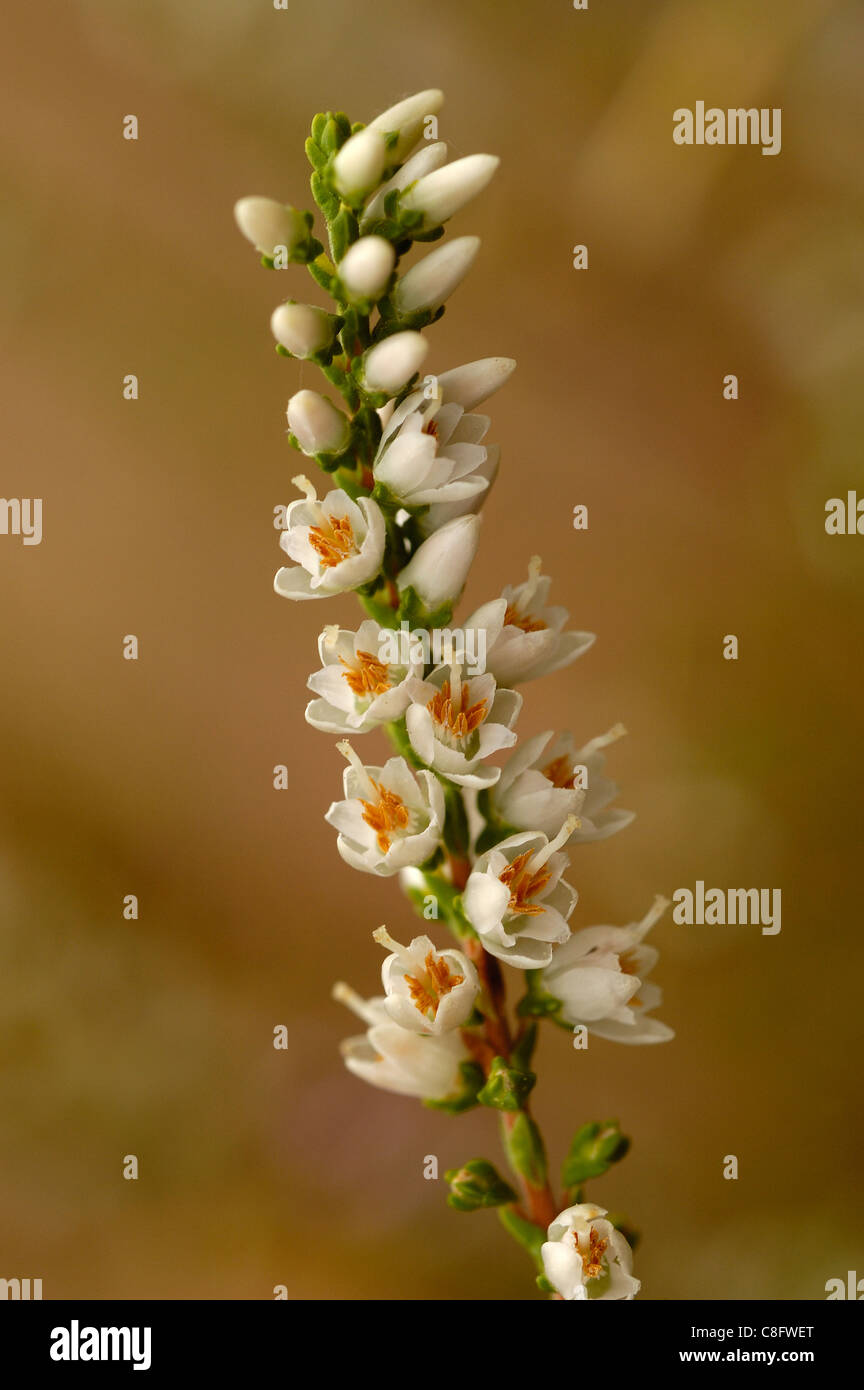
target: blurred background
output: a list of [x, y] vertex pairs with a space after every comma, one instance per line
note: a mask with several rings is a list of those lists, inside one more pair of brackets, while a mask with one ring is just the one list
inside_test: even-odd
[[[362, 1085], [343, 1070], [337, 1044], [356, 1024], [328, 995], [335, 976], [375, 993], [381, 956], [369, 933], [383, 920], [404, 939], [415, 923], [395, 884], [351, 872], [321, 816], [342, 782], [335, 742], [304, 723], [305, 683], [322, 621], [355, 622], [354, 600], [292, 606], [271, 592], [279, 557], [272, 508], [295, 497], [283, 412], [289, 394], [317, 374], [275, 356], [267, 318], [280, 298], [315, 296], [304, 270], [268, 274], [232, 224], [233, 200], [253, 192], [309, 206], [303, 139], [317, 109], [340, 108], [362, 121], [416, 88], [445, 88], [439, 132], [455, 156], [486, 149], [503, 158], [491, 190], [450, 224], [484, 239], [479, 261], [432, 333], [431, 372], [494, 353], [517, 357], [520, 369], [488, 407], [504, 457], [462, 614], [515, 580], [538, 551], [576, 625], [599, 634], [595, 648], [572, 669], [527, 687], [521, 734], [565, 726], [585, 740], [621, 719], [630, 731], [609, 759], [635, 823], [620, 836], [575, 852], [576, 926], [630, 921], [681, 885], [781, 887], [783, 929], [657, 927], [671, 1044], [639, 1050], [597, 1041], [579, 1054], [557, 1030], [541, 1042], [536, 1108], [557, 1165], [576, 1125], [615, 1114], [635, 1141], [631, 1155], [589, 1193], [643, 1232], [636, 1268], [649, 1299], [823, 1298], [825, 1281], [861, 1269], [860, 932], [863, 539], [825, 535], [825, 501], [862, 484], [864, 9], [854, 0], [619, 0], [576, 13], [567, 0], [322, 2], [277, 12], [269, 0], [80, 0], [7, 14], [2, 63], [3, 495], [45, 499], [42, 546], [0, 536], [2, 723], [0, 826], [0, 1277], [42, 1277], [45, 1297], [268, 1298], [279, 1283], [295, 1298], [520, 1298], [534, 1295], [531, 1266], [489, 1213], [461, 1216], [444, 1207], [444, 1183], [422, 1179], [425, 1154], [446, 1167], [499, 1150], [491, 1112], [451, 1119]], [[782, 108], [782, 154], [673, 144], [672, 111], [705, 104]], [[139, 1181], [122, 1180], [124, 1154], [139, 1156]], [[571, 268], [574, 244], [589, 246], [588, 272]], [[138, 663], [121, 659], [125, 634], [139, 637]], [[589, 531], [572, 530], [575, 504], [589, 506]], [[123, 400], [125, 374], [139, 375], [140, 400]], [[725, 374], [738, 374], [740, 400], [722, 399]], [[138, 894], [140, 920], [123, 920], [123, 897]], [[739, 636], [740, 660], [721, 658], [728, 633]], [[290, 790], [272, 788], [277, 763], [289, 766]], [[738, 1182], [721, 1177], [726, 1154], [739, 1157]], [[139, 117], [138, 142], [121, 138], [128, 113]], [[272, 1047], [277, 1024], [288, 1027], [288, 1051]]]

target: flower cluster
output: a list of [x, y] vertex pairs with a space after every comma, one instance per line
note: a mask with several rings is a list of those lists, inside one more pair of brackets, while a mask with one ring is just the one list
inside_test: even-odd
[[[309, 601], [353, 591], [366, 614], [356, 629], [324, 626], [306, 716], [314, 728], [341, 736], [337, 747], [346, 760], [342, 795], [326, 811], [342, 859], [355, 870], [399, 879], [426, 922], [442, 921], [457, 940], [444, 948], [424, 933], [402, 946], [381, 926], [372, 935], [388, 952], [381, 971], [383, 994], [366, 1000], [340, 982], [333, 994], [361, 1019], [364, 1030], [342, 1045], [348, 1070], [374, 1085], [455, 1112], [480, 1104], [502, 1111], [505, 1151], [521, 1187], [520, 1197], [484, 1158], [449, 1174], [451, 1205], [460, 1211], [495, 1205], [505, 1226], [536, 1258], [541, 1288], [563, 1299], [634, 1297], [630, 1246], [602, 1209], [581, 1200], [581, 1184], [605, 1171], [627, 1148], [615, 1125], [583, 1127], [563, 1167], [564, 1211], [549, 1181], [545, 1148], [527, 1099], [536, 1079], [531, 1063], [540, 1020], [619, 1042], [650, 1043], [673, 1035], [649, 1013], [661, 999], [649, 976], [658, 955], [643, 939], [666, 905], [663, 899], [635, 926], [570, 928], [579, 894], [569, 879], [575, 846], [612, 835], [629, 823], [632, 813], [613, 806], [618, 789], [605, 773], [605, 750], [625, 732], [621, 725], [582, 744], [569, 731], [549, 731], [516, 743], [525, 683], [570, 665], [592, 645], [594, 635], [569, 628], [568, 611], [550, 602], [551, 581], [534, 556], [525, 579], [478, 607], [457, 631], [483, 659], [469, 668], [457, 658], [436, 666], [417, 645], [395, 657], [391, 636], [401, 623], [432, 632], [448, 625], [477, 551], [482, 507], [497, 476], [500, 450], [487, 441], [491, 419], [477, 410], [512, 374], [513, 361], [495, 356], [425, 376], [428, 334], [479, 254], [479, 239], [461, 235], [402, 265], [415, 246], [440, 241], [445, 223], [487, 187], [499, 160], [481, 153], [449, 161], [445, 143], [424, 140], [443, 101], [439, 90], [406, 98], [363, 126], [338, 112], [316, 115], [307, 144], [313, 197], [325, 223], [328, 248], [314, 236], [314, 215], [263, 197], [243, 198], [234, 208], [238, 226], [271, 269], [305, 264], [328, 307], [287, 298], [270, 317], [277, 353], [318, 366], [330, 390], [298, 389], [287, 404], [288, 441], [329, 479], [323, 494], [300, 472], [292, 479], [301, 496], [287, 508], [275, 589], [284, 598]], [[351, 740], [376, 729], [389, 736], [395, 755], [374, 764], [361, 758]], [[506, 1007], [507, 983], [524, 971], [524, 995], [511, 1018]]]

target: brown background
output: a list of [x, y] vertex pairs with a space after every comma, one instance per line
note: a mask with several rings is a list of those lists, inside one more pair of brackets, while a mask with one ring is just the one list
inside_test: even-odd
[[[670, 1046], [573, 1052], [562, 1033], [543, 1042], [536, 1105], [557, 1161], [575, 1124], [616, 1113], [636, 1141], [631, 1157], [592, 1191], [644, 1231], [636, 1266], [648, 1298], [824, 1298], [824, 1280], [864, 1266], [859, 1224], [861, 585], [864, 540], [824, 534], [824, 501], [860, 484], [862, 325], [862, 7], [828, 0], [592, 4], [389, 0], [273, 9], [270, 0], [81, 1], [6, 17], [2, 81], [3, 495], [44, 498], [42, 547], [0, 536], [2, 694], [0, 1277], [43, 1277], [45, 1297], [268, 1297], [279, 1282], [295, 1297], [519, 1298], [532, 1290], [529, 1264], [489, 1214], [451, 1214], [421, 1163], [498, 1155], [491, 1114], [449, 1119], [365, 1087], [344, 1073], [336, 1047], [353, 1022], [327, 997], [335, 975], [373, 993], [381, 954], [368, 935], [382, 919], [404, 937], [414, 923], [396, 887], [344, 867], [321, 815], [338, 790], [342, 759], [301, 714], [319, 624], [356, 615], [352, 599], [293, 607], [271, 593], [278, 553], [271, 508], [293, 497], [283, 411], [289, 393], [314, 375], [275, 356], [266, 320], [284, 293], [307, 294], [299, 268], [289, 288], [259, 268], [231, 222], [233, 199], [248, 192], [305, 202], [304, 134], [314, 111], [336, 106], [363, 120], [411, 90], [438, 84], [449, 94], [439, 128], [455, 155], [489, 149], [504, 160], [490, 192], [452, 224], [484, 239], [479, 262], [434, 332], [429, 371], [499, 352], [521, 364], [490, 410], [504, 457], [466, 602], [493, 595], [539, 551], [577, 625], [598, 633], [596, 648], [570, 671], [527, 687], [521, 733], [566, 725], [586, 739], [621, 718], [631, 731], [611, 762], [638, 820], [620, 837], [578, 851], [571, 875], [582, 896], [573, 925], [633, 920], [658, 893], [693, 884], [781, 887], [784, 930], [771, 939], [750, 928], [657, 928]], [[783, 108], [783, 153], [673, 145], [671, 111], [698, 101]], [[589, 244], [590, 271], [571, 270], [574, 243]], [[739, 374], [741, 400], [722, 401], [724, 373]], [[740, 661], [721, 659], [723, 634], [740, 636]], [[291, 791], [272, 790], [272, 767], [289, 764]], [[121, 399], [125, 373], [140, 375], [140, 401]], [[591, 509], [586, 535], [570, 526], [575, 502]], [[140, 895], [140, 921], [122, 920], [125, 893]], [[124, 1154], [140, 1157], [139, 1182], [121, 1180]], [[141, 642], [138, 664], [120, 659], [125, 633]], [[138, 143], [120, 138], [125, 113], [140, 118]], [[276, 1023], [290, 1029], [288, 1053], [270, 1045]], [[739, 1181], [721, 1179], [727, 1153], [739, 1155]]]

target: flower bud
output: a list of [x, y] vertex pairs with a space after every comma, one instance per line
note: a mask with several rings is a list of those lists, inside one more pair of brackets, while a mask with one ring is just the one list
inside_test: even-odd
[[413, 266], [398, 280], [392, 296], [395, 309], [400, 316], [441, 305], [462, 281], [475, 259], [480, 246], [480, 238], [468, 236], [450, 241], [434, 250]]
[[375, 300], [385, 291], [395, 263], [395, 251], [390, 242], [379, 236], [362, 237], [349, 248], [338, 267], [339, 276], [348, 297], [359, 300]]
[[346, 447], [350, 433], [348, 421], [344, 414], [326, 398], [313, 390], [303, 389], [294, 394], [289, 401], [287, 409], [288, 425], [306, 455], [338, 454]]
[[464, 410], [469, 411], [488, 398], [504, 384], [516, 367], [515, 360], [504, 357], [489, 357], [443, 372], [437, 378], [443, 402], [460, 404]]
[[367, 127], [349, 138], [333, 159], [333, 181], [338, 192], [351, 201], [359, 200], [376, 188], [381, 179], [388, 156], [385, 138], [381, 132]]
[[432, 172], [443, 165], [447, 156], [447, 146], [443, 141], [422, 146], [387, 182], [383, 184], [368, 202], [360, 218], [361, 231], [385, 215], [384, 204], [387, 196], [391, 191], [404, 189], [427, 174]]
[[463, 588], [479, 542], [479, 518], [472, 514], [447, 523], [422, 543], [396, 579], [399, 590], [412, 586], [420, 600], [430, 612], [457, 598]]
[[367, 389], [394, 395], [415, 375], [427, 354], [429, 345], [421, 333], [414, 331], [404, 331], [393, 334], [372, 347], [364, 357], [364, 378]]
[[262, 253], [272, 258], [280, 246], [285, 246], [289, 255], [302, 242], [308, 238], [309, 230], [306, 219], [302, 213], [290, 206], [281, 204], [267, 197], [251, 196], [239, 200], [234, 207], [235, 220], [242, 234]]
[[486, 1160], [476, 1159], [468, 1162], [458, 1169], [447, 1170], [445, 1180], [450, 1184], [450, 1193], [447, 1199], [448, 1205], [458, 1211], [468, 1211], [499, 1206], [515, 1202], [518, 1198], [510, 1185], [500, 1176], [492, 1164]]
[[334, 317], [318, 307], [294, 302], [287, 302], [277, 307], [271, 316], [271, 330], [277, 342], [294, 356], [300, 358], [308, 358], [330, 346], [334, 336]]
[[446, 221], [486, 187], [500, 162], [497, 157], [484, 154], [475, 154], [455, 161], [420, 178], [415, 185], [407, 190], [401, 200], [401, 209], [422, 213], [425, 227], [434, 227]]
[[397, 144], [388, 152], [392, 163], [398, 163], [404, 160], [423, 132], [424, 118], [439, 112], [444, 100], [444, 93], [437, 89], [429, 89], [409, 97], [389, 108], [369, 122], [367, 128], [387, 134], [396, 132], [398, 136]]

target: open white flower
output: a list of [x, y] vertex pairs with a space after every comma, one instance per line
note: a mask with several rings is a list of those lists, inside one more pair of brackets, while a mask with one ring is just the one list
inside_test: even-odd
[[441, 841], [445, 816], [444, 790], [433, 773], [426, 771], [413, 772], [403, 757], [393, 757], [382, 767], [365, 767], [348, 742], [343, 741], [336, 746], [348, 761], [343, 782], [345, 799], [331, 804], [324, 818], [338, 831], [337, 848], [343, 859], [358, 870], [388, 877], [409, 866], [417, 866], [429, 859]]
[[386, 994], [385, 1009], [394, 1022], [412, 1032], [439, 1035], [461, 1027], [471, 1015], [480, 984], [476, 969], [464, 953], [455, 949], [437, 950], [428, 936], [414, 937], [407, 948], [394, 940], [383, 925], [373, 933], [374, 939], [392, 952], [382, 964], [382, 981]]
[[569, 864], [568, 856], [560, 851], [575, 826], [575, 819], [566, 821], [559, 834], [551, 840], [542, 834], [522, 833], [507, 838], [476, 859], [463, 895], [463, 910], [488, 952], [516, 968], [533, 969], [550, 965], [554, 947], [570, 939], [570, 930], [567, 924], [578, 897], [576, 890], [563, 880], [562, 876]]
[[320, 697], [310, 702], [306, 710], [306, 720], [319, 730], [344, 734], [365, 732], [377, 726], [401, 718], [411, 700], [407, 682], [412, 677], [422, 676], [424, 665], [422, 648], [408, 644], [404, 663], [396, 663], [383, 659], [383, 639], [389, 632], [372, 619], [366, 619], [355, 632], [328, 625], [320, 634], [318, 647], [323, 667], [311, 676], [306, 684]]
[[489, 631], [498, 626], [498, 635], [491, 645], [487, 644], [487, 667], [502, 684], [512, 686], [565, 667], [586, 651], [595, 642], [594, 634], [562, 630], [570, 615], [565, 608], [547, 606], [551, 578], [541, 574], [542, 561], [536, 555], [530, 562], [528, 580], [518, 586], [506, 586], [501, 597], [482, 606], [462, 625], [467, 629], [484, 627]]
[[550, 965], [543, 971], [542, 982], [548, 992], [562, 1001], [561, 1018], [575, 1026], [584, 1025], [590, 1033], [614, 1041], [636, 1044], [664, 1042], [675, 1036], [672, 1029], [647, 1014], [663, 1001], [661, 990], [654, 984], [645, 982], [660, 956], [656, 949], [643, 943], [644, 937], [669, 905], [667, 898], [659, 897], [642, 921], [624, 927], [598, 926], [579, 930], [556, 952]]
[[634, 813], [621, 809], [606, 809], [618, 793], [618, 786], [602, 773], [605, 763], [604, 748], [625, 734], [624, 726], [619, 724], [578, 749], [572, 734], [546, 732], [527, 741], [510, 758], [493, 793], [492, 811], [502, 822], [518, 829], [536, 829], [550, 836], [555, 836], [568, 815], [577, 815], [580, 821], [571, 838], [571, 843], [601, 840], [623, 828], [634, 819]]
[[563, 1299], [569, 1301], [601, 1299], [614, 1300], [632, 1300], [642, 1285], [632, 1275], [632, 1252], [623, 1235], [606, 1219], [606, 1210], [591, 1203], [582, 1203], [563, 1210], [550, 1225], [541, 1252], [546, 1277]]
[[494, 677], [488, 674], [462, 679], [460, 664], [434, 671], [427, 680], [411, 679], [407, 686], [411, 702], [406, 711], [406, 726], [411, 745], [420, 760], [457, 785], [478, 788], [494, 785], [502, 769], [484, 764], [485, 759], [516, 742], [516, 735], [512, 730], [522, 705], [522, 697], [513, 691], [497, 688]]
[[385, 524], [379, 508], [370, 498], [359, 498], [356, 503], [341, 489], [332, 490], [319, 502], [314, 486], [304, 477], [300, 474], [291, 481], [307, 495], [287, 508], [285, 529], [280, 536], [280, 545], [297, 564], [295, 568], [281, 567], [275, 577], [274, 588], [282, 596], [297, 600], [316, 599], [351, 590], [372, 580], [380, 571], [386, 540]]
[[384, 1090], [424, 1100], [445, 1100], [458, 1094], [461, 1086], [460, 1064], [470, 1057], [458, 1031], [436, 1036], [427, 1036], [410, 1031], [391, 1020], [386, 1008], [386, 1001], [380, 997], [365, 1000], [345, 984], [339, 983], [333, 988], [333, 997], [350, 1008], [367, 1026], [365, 1033], [344, 1040], [341, 1049], [346, 1068], [360, 1078]]
[[439, 391], [430, 396], [422, 389], [410, 393], [392, 413], [384, 428], [373, 467], [376, 483], [383, 485], [407, 509], [438, 503], [472, 501], [488, 488], [488, 480], [481, 470], [487, 459], [487, 450], [482, 443], [490, 424], [488, 416], [467, 413], [458, 403], [444, 403]]

